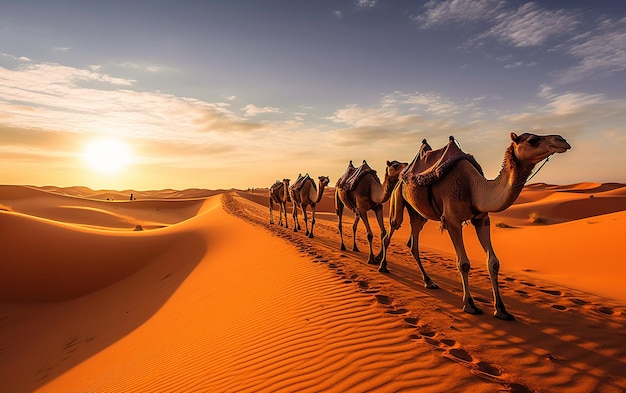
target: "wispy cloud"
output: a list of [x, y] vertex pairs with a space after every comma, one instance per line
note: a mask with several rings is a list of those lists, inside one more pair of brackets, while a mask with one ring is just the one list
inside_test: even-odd
[[339, 20], [343, 19], [343, 13], [341, 11], [337, 10], [333, 10], [331, 13], [335, 18]]
[[274, 113], [281, 113], [280, 109], [272, 107], [267, 106], [263, 107], [258, 107], [252, 104], [249, 104], [242, 108], [241, 108], [245, 115], [245, 116], [249, 117], [256, 116], [261, 114]]
[[[130, 133], [136, 137], [174, 140], [178, 138], [189, 140], [198, 139], [198, 133], [244, 131], [261, 128], [259, 124], [247, 121], [235, 115], [225, 103], [209, 103], [195, 99], [175, 96], [157, 92], [142, 92], [130, 90], [135, 81], [114, 77], [94, 71], [94, 66], [89, 70], [75, 68], [56, 64], [46, 63], [30, 65], [11, 70], [0, 67], [0, 111], [5, 115], [0, 119], [4, 124], [18, 127], [50, 129], [52, 124], [57, 129], [74, 132], [125, 134]], [[102, 83], [102, 87], [90, 86], [90, 82]]]
[[497, 23], [488, 31], [480, 36], [479, 39], [486, 37], [492, 36], [502, 42], [515, 47], [525, 47], [538, 46], [555, 37], [567, 35], [569, 33], [573, 32], [578, 23], [576, 15], [564, 10], [549, 10], [541, 8], [538, 4], [530, 2], [522, 5], [515, 10], [504, 11], [495, 17]]
[[71, 49], [68, 47], [63, 47], [55, 46], [57, 47], [53, 47], [53, 51], [58, 52], [67, 52]]
[[602, 20], [596, 29], [572, 38], [566, 52], [580, 61], [577, 65], [566, 70], [559, 79], [560, 82], [565, 83], [576, 81], [581, 79], [591, 74], [603, 73], [608, 75], [626, 70], [626, 17], [616, 21], [609, 19]]
[[424, 13], [412, 16], [412, 19], [416, 21], [422, 29], [426, 29], [441, 25], [445, 25], [451, 23], [464, 23], [490, 19], [496, 17], [505, 5], [505, 1], [499, 0], [458, 0], [438, 1], [432, 0], [424, 5], [425, 11]]
[[[483, 29], [470, 37], [462, 47], [467, 48], [486, 48], [492, 39], [511, 48], [539, 48], [543, 50], [553, 50], [571, 57], [576, 60], [577, 64], [564, 70], [558, 78], [558, 83], [569, 83], [594, 75], [607, 76], [626, 69], [626, 18], [614, 19], [607, 17], [589, 20], [583, 12], [575, 9], [549, 9], [536, 2], [528, 2], [521, 4], [507, 0], [456, 0], [436, 1], [432, 0], [424, 5], [424, 11], [412, 17], [422, 30], [451, 25], [460, 26], [472, 23], [473, 31]], [[528, 63], [520, 60], [506, 63], [504, 68], [517, 68], [525, 65], [534, 66], [535, 62]]]

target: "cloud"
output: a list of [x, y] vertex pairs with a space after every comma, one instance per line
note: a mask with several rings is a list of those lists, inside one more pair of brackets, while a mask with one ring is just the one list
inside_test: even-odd
[[332, 13], [333, 16], [339, 20], [343, 19], [343, 13], [341, 11], [337, 10], [333, 10]]
[[516, 10], [512, 11], [505, 11], [495, 17], [497, 24], [488, 31], [480, 36], [479, 38], [492, 36], [502, 42], [515, 47], [527, 47], [538, 46], [555, 37], [566, 35], [572, 32], [578, 24], [577, 15], [571, 13], [565, 10], [549, 10], [541, 8], [538, 4], [530, 2], [522, 5]]
[[566, 70], [559, 78], [559, 82], [564, 83], [574, 82], [593, 74], [601, 73], [609, 75], [626, 70], [626, 17], [616, 21], [609, 19], [603, 20], [595, 30], [586, 34], [582, 34], [572, 39], [566, 51], [570, 55], [580, 60], [577, 65]]
[[377, 0], [356, 0], [355, 3], [356, 6], [360, 8], [371, 8], [375, 6], [377, 2]]
[[[11, 70], [0, 67], [0, 121], [7, 126], [46, 129], [54, 129], [80, 133], [107, 133], [123, 136], [127, 133], [139, 138], [174, 140], [183, 139], [197, 144], [204, 140], [211, 141], [210, 134], [236, 132], [246, 132], [262, 128], [260, 124], [248, 121], [237, 116], [224, 103], [208, 103], [197, 99], [178, 97], [158, 92], [142, 92], [129, 90], [135, 81], [114, 77], [94, 71], [97, 67], [86, 70], [56, 64], [44, 63]], [[92, 86], [90, 82], [97, 82], [101, 84]]]
[[503, 7], [505, 2], [501, 0], [457, 0], [439, 1], [431, 0], [423, 6], [426, 10], [423, 14], [411, 16], [418, 23], [422, 29], [428, 29], [439, 25], [443, 25], [451, 23], [459, 23], [472, 22], [482, 20], [488, 20], [496, 16]]
[[66, 47], [53, 47], [53, 51], [60, 52], [68, 52], [70, 48]]
[[251, 117], [256, 116], [261, 114], [272, 113], [281, 113], [280, 109], [272, 107], [267, 106], [265, 107], [258, 107], [252, 104], [249, 104], [244, 107], [240, 109], [245, 112], [244, 113], [246, 117]]
[[[489, 41], [494, 40], [511, 48], [540, 48], [544, 50], [552, 50], [570, 57], [578, 63], [559, 72], [557, 79], [558, 83], [570, 83], [594, 76], [605, 77], [626, 70], [626, 19], [584, 14], [580, 10], [570, 9], [548, 9], [535, 2], [518, 3], [506, 0], [456, 0], [436, 1], [432, 0], [424, 5], [424, 11], [420, 14], [411, 16], [421, 29], [431, 29], [440, 26], [463, 26], [472, 23], [472, 31], [476, 32], [460, 47], [465, 49], [493, 47]], [[515, 68], [525, 65], [522, 61], [505, 63], [505, 68]], [[529, 62], [527, 66], [535, 66], [537, 62]]]
[[20, 61], [23, 62], [30, 62], [31, 60], [31, 59], [25, 56], [19, 56], [19, 57], [14, 55], [0, 52], [0, 56], [14, 60]]

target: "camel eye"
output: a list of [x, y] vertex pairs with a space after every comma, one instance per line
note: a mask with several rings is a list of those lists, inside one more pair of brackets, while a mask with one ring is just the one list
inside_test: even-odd
[[539, 138], [533, 137], [532, 137], [527, 140], [527, 142], [532, 146], [536, 146], [539, 142]]

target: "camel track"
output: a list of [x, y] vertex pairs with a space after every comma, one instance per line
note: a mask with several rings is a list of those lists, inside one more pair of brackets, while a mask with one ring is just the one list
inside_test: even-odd
[[[371, 295], [382, 311], [394, 317], [402, 318], [410, 332], [409, 337], [432, 347], [435, 352], [467, 368], [477, 376], [500, 384], [500, 391], [522, 392], [541, 391], [551, 383], [545, 369], [590, 387], [579, 391], [621, 392], [626, 390], [626, 379], [623, 375], [626, 365], [626, 306], [594, 295], [567, 288], [561, 288], [529, 278], [500, 274], [501, 292], [508, 309], [518, 318], [515, 322], [500, 321], [490, 315], [493, 311], [491, 286], [485, 266], [475, 266], [470, 273], [470, 284], [475, 301], [484, 311], [485, 315], [470, 315], [462, 312], [462, 286], [456, 264], [452, 257], [425, 250], [420, 252], [424, 267], [441, 289], [433, 290], [425, 288], [418, 268], [403, 239], [395, 236], [389, 250], [389, 274], [378, 273], [377, 267], [366, 264], [368, 247], [362, 226], [357, 234], [363, 241], [356, 241], [362, 252], [344, 251], [339, 250], [339, 237], [335, 222], [318, 219], [315, 226], [315, 239], [305, 237], [304, 232], [269, 224], [267, 207], [247, 200], [244, 193], [223, 193], [222, 202], [225, 210], [237, 217], [262, 227], [295, 246], [315, 263], [323, 263], [347, 284], [354, 286], [355, 290]], [[505, 360], [512, 356], [521, 356], [520, 352], [533, 361], [523, 369], [512, 369]], [[586, 328], [580, 337], [568, 337], [567, 326], [582, 323]], [[352, 245], [351, 230], [343, 230], [346, 244]], [[537, 340], [541, 340], [543, 351], [534, 354]], [[568, 343], [566, 355], [558, 353], [564, 342]], [[482, 345], [474, 345], [477, 334], [483, 336]], [[375, 253], [380, 248], [380, 241], [375, 239]], [[559, 385], [553, 385], [556, 389], [546, 388], [546, 391], [559, 391]], [[600, 348], [592, 348], [592, 343], [599, 343]], [[344, 221], [346, 227], [352, 224]]]

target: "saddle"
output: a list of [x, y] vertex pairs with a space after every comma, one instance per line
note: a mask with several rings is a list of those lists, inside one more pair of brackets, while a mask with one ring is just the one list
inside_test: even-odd
[[349, 178], [353, 175], [356, 170], [352, 163], [351, 159], [348, 165], [348, 166], [344, 172], [338, 179], [336, 183], [336, 188], [340, 188], [345, 189], [346, 183]]
[[317, 190], [317, 188], [315, 184], [315, 181], [310, 177], [308, 173], [307, 173], [303, 176], [299, 173], [298, 177], [294, 183], [289, 187], [292, 192], [299, 192], [301, 188], [302, 188], [306, 181], [311, 181], [314, 189]]
[[[284, 193], [283, 189], [284, 187], [284, 183], [279, 180], [278, 180], [269, 188], [270, 196], [274, 194], [275, 192], [279, 194], [280, 194]], [[291, 198], [288, 192], [287, 197], [287, 201], [291, 203]]]
[[347, 191], [353, 191], [358, 184], [361, 179], [367, 174], [371, 174], [378, 180], [379, 180], [376, 174], [376, 171], [369, 166], [365, 160], [364, 160], [361, 166], [353, 170], [353, 172], [345, 182], [345, 184], [342, 188]]
[[472, 155], [465, 153], [461, 150], [453, 136], [450, 135], [448, 144], [444, 147], [437, 150], [432, 150], [425, 138], [417, 155], [401, 175], [402, 181], [406, 183], [408, 182], [420, 186], [427, 186], [432, 184], [443, 178], [458, 161], [463, 159], [467, 160], [483, 175], [482, 169]]

